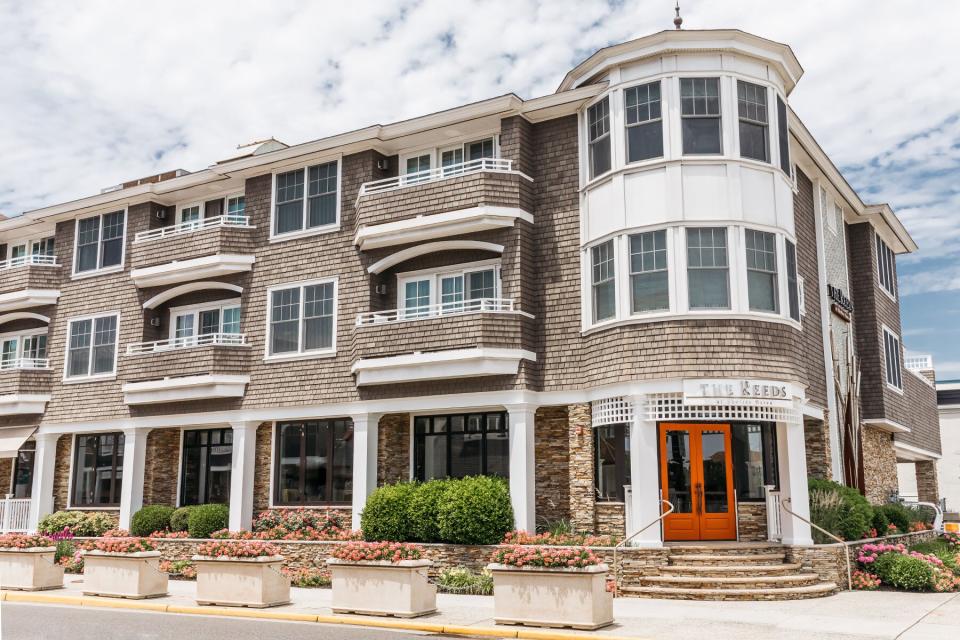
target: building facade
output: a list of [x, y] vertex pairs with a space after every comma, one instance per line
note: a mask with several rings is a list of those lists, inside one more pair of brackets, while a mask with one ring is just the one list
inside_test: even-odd
[[[876, 502], [895, 490], [898, 458], [940, 453], [933, 385], [903, 367], [895, 256], [917, 248], [890, 208], [861, 201], [788, 105], [803, 69], [788, 46], [734, 30], [664, 32], [600, 50], [568, 73], [556, 93], [527, 101], [510, 94], [415, 119], [290, 146], [274, 141], [200, 171], [161, 174], [0, 222], [0, 306], [3, 467], [13, 497], [29, 503], [29, 527], [56, 509], [84, 509], [114, 512], [123, 528], [143, 504], [228, 503], [231, 529], [249, 527], [253, 514], [266, 508], [341, 508], [357, 525], [366, 498], [377, 485], [401, 480], [486, 474], [508, 477], [517, 529], [565, 520], [581, 531], [633, 533], [671, 508], [661, 527], [648, 527], [636, 541], [648, 547], [672, 540], [764, 540], [773, 535], [787, 544], [809, 544], [807, 476], [843, 478], [843, 445], [849, 439], [862, 449], [863, 489]], [[854, 439], [837, 416], [849, 396], [860, 410]], [[861, 371], [859, 396], [850, 389], [850, 370]], [[778, 503], [801, 517], [769, 514]]]

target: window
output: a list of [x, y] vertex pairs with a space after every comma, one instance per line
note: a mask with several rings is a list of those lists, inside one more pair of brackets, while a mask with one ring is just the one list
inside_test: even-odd
[[737, 80], [740, 151], [741, 156], [769, 163], [767, 89], [762, 86]]
[[431, 154], [428, 153], [412, 157], [406, 159], [405, 170], [405, 174], [414, 174], [430, 170], [431, 158]]
[[791, 319], [800, 322], [800, 295], [798, 278], [796, 248], [793, 242], [786, 240], [786, 265], [788, 289], [789, 312]]
[[660, 82], [655, 82], [629, 88], [624, 91], [627, 147], [627, 162], [634, 162], [663, 156], [663, 133], [661, 107]]
[[670, 309], [667, 259], [666, 230], [659, 230], [630, 236], [630, 259], [631, 305], [632, 313], [639, 313]]
[[457, 147], [441, 151], [441, 165], [444, 176], [457, 174], [462, 172], [462, 167], [459, 166], [463, 163], [463, 148], [459, 146]]
[[231, 467], [232, 459], [232, 428], [220, 428], [218, 429], [189, 430], [183, 431], [183, 441], [180, 501], [181, 506], [213, 503], [228, 504], [230, 497]]
[[227, 198], [227, 207], [226, 212], [229, 217], [238, 216], [243, 216], [245, 212], [245, 196], [241, 195]]
[[499, 297], [499, 267], [474, 263], [473, 266], [461, 265], [454, 270], [439, 273], [419, 274], [414, 276], [398, 275], [403, 317], [408, 318], [426, 317], [447, 313], [458, 313], [481, 310], [489, 308], [483, 301]]
[[284, 506], [331, 504], [350, 504], [352, 496], [353, 431], [352, 421], [345, 419], [277, 423], [276, 446], [274, 504]]
[[112, 375], [115, 371], [116, 356], [118, 315], [109, 315], [92, 318], [69, 320], [68, 328], [67, 378], [79, 378]]
[[761, 424], [732, 424], [732, 457], [734, 472], [734, 480], [738, 501], [765, 501], [764, 485], [779, 487], [778, 472], [777, 445], [775, 425], [767, 423]]
[[338, 161], [333, 161], [302, 169], [276, 174], [274, 225], [274, 235], [277, 235], [333, 226], [337, 223], [338, 195]]
[[221, 334], [240, 334], [240, 307], [237, 302], [227, 301], [219, 304], [188, 309], [171, 309], [171, 337], [186, 344], [195, 343], [192, 339], [198, 336]]
[[487, 138], [482, 140], [471, 142], [465, 144], [466, 152], [467, 161], [475, 161], [494, 157], [494, 142], [493, 138]]
[[91, 272], [101, 269], [121, 265], [123, 258], [123, 247], [125, 231], [125, 211], [119, 211], [77, 220], [76, 227], [76, 244], [75, 273]]
[[901, 370], [901, 351], [900, 338], [884, 326], [883, 334], [885, 361], [886, 383], [890, 386], [899, 390], [903, 389]]
[[279, 355], [320, 353], [334, 351], [335, 320], [334, 315], [336, 286], [334, 281], [328, 281], [270, 290], [270, 322], [269, 355]]
[[593, 321], [597, 322], [611, 318], [616, 315], [615, 277], [614, 258], [614, 240], [610, 240], [591, 248], [592, 268], [592, 285]]
[[27, 252], [27, 244], [28, 243], [24, 242], [19, 244], [11, 246], [11, 260], [15, 260], [14, 261], [22, 259], [26, 256]]
[[458, 478], [480, 475], [509, 477], [508, 426], [506, 413], [498, 412], [416, 417], [414, 421], [414, 475], [417, 480], [425, 481], [437, 478]]
[[32, 440], [24, 442], [19, 450], [15, 461], [12, 493], [14, 499], [32, 498], [32, 486], [36, 443]]
[[589, 178], [593, 178], [607, 172], [611, 169], [611, 151], [610, 128], [609, 99], [605, 98], [587, 109], [589, 160]]
[[29, 333], [31, 334], [9, 335], [3, 336], [0, 340], [0, 369], [19, 368], [45, 368], [47, 364], [46, 360], [47, 356], [46, 349], [47, 337], [45, 333]]
[[406, 282], [404, 288], [404, 312], [405, 317], [417, 317], [429, 314], [429, 309], [431, 297], [430, 292], [432, 279], [422, 279]]
[[681, 96], [681, 110], [683, 154], [718, 154], [722, 153], [719, 78], [680, 78]]
[[876, 235], [878, 274], [879, 282], [882, 288], [892, 297], [896, 297], [895, 255], [891, 249], [882, 240], [879, 235]]
[[75, 441], [75, 453], [73, 471], [73, 507], [116, 507], [120, 505], [121, 493], [124, 440], [123, 432], [89, 435], [77, 435]]
[[730, 305], [727, 245], [727, 230], [723, 228], [688, 228], [687, 233], [687, 251], [689, 308], [694, 309], [728, 309]]
[[31, 247], [31, 254], [35, 256], [41, 256], [54, 257], [54, 237], [49, 237], [37, 241], [33, 241]]
[[775, 312], [779, 312], [777, 267], [776, 254], [776, 236], [772, 233], [746, 229], [745, 234], [746, 260], [749, 306], [751, 310]]
[[778, 95], [777, 100], [777, 111], [778, 139], [780, 166], [783, 171], [789, 175], [791, 174], [791, 170], [789, 150], [788, 121], [787, 110], [784, 102]]
[[629, 426], [625, 424], [615, 424], [595, 427], [595, 484], [598, 500], [623, 502], [625, 498], [624, 486], [631, 484]]
[[198, 226], [201, 219], [201, 211], [202, 205], [198, 203], [179, 208], [178, 217], [178, 224], [191, 223], [196, 223]]

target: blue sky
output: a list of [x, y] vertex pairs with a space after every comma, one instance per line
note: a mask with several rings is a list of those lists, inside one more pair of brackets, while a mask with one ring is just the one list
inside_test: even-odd
[[[292, 144], [376, 123], [386, 123], [509, 92], [529, 97], [553, 93], [565, 72], [596, 48], [671, 27], [673, 0], [610, 1], [590, 0], [457, 0], [314, 2], [181, 1], [63, 2], [0, 0], [0, 143], [0, 211], [8, 215], [98, 192], [102, 187], [176, 167], [194, 171], [236, 153], [236, 145], [272, 136]], [[687, 0], [681, 3], [686, 28], [739, 28], [792, 45], [807, 73], [789, 100], [798, 114], [867, 201], [891, 203], [921, 248], [917, 254], [900, 259], [904, 343], [911, 351], [933, 353], [940, 378], [960, 378], [960, 73], [956, 65], [956, 25], [960, 23], [960, 3], [949, 0], [909, 3], [893, 0]]]

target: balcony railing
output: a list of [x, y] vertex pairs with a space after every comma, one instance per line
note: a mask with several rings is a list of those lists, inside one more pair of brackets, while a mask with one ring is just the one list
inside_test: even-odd
[[189, 336], [157, 341], [129, 344], [127, 348], [127, 355], [140, 355], [192, 348], [196, 347], [221, 345], [226, 346], [243, 346], [247, 344], [245, 334], [231, 333], [212, 333], [195, 336]]
[[57, 266], [56, 257], [51, 255], [46, 255], [30, 254], [6, 260], [0, 262], [0, 270], [32, 265], [41, 266]]
[[190, 233], [205, 229], [217, 227], [249, 227], [249, 217], [238, 215], [224, 215], [185, 222], [178, 224], [136, 233], [134, 242], [139, 243]]
[[17, 358], [13, 359], [0, 360], [0, 370], [22, 370], [45, 369], [49, 368], [49, 360], [46, 358]]
[[27, 532], [29, 528], [29, 520], [31, 504], [31, 499], [27, 498], [12, 498], [12, 494], [7, 494], [5, 499], [0, 500], [0, 533], [4, 534], [14, 532]]
[[369, 326], [404, 321], [420, 320], [424, 319], [482, 312], [493, 312], [498, 313], [513, 312], [515, 308], [514, 301], [510, 299], [488, 298], [479, 298], [468, 300], [443, 303], [383, 311], [362, 313], [357, 316], [356, 326]]
[[478, 159], [431, 169], [365, 183], [361, 185], [358, 197], [389, 191], [405, 187], [423, 184], [460, 176], [482, 172], [493, 172], [506, 173], [512, 171], [512, 160], [496, 158], [481, 158]]

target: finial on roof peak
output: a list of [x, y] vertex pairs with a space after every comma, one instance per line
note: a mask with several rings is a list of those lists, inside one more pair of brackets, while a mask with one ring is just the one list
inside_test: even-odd
[[677, 1], [675, 8], [676, 16], [673, 21], [676, 30], [681, 30], [683, 21], [682, 17], [680, 16], [680, 12], [679, 1]]

